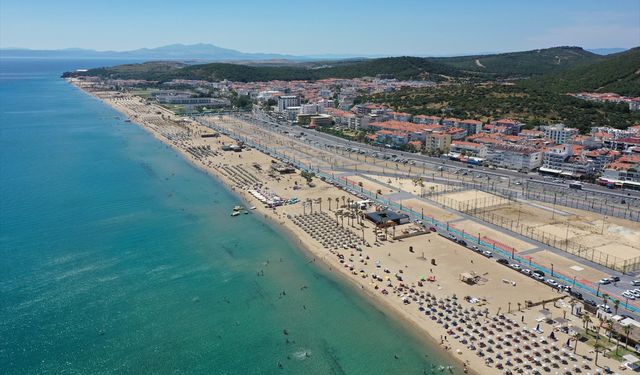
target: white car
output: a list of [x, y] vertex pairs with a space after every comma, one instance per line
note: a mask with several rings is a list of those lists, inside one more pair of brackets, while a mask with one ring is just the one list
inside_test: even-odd
[[487, 257], [489, 258], [493, 257], [493, 255], [491, 251], [483, 251], [483, 253], [482, 254]]
[[636, 295], [630, 291], [626, 291], [622, 293], [622, 296], [627, 298], [631, 300], [635, 300], [636, 299]]
[[513, 263], [512, 264], [508, 265], [512, 268], [516, 270], [520, 270], [521, 268], [521, 266], [519, 264]]
[[611, 280], [608, 278], [603, 278], [598, 281], [599, 284], [606, 285], [611, 283]]
[[610, 306], [605, 304], [600, 304], [602, 305], [598, 305], [598, 308], [608, 313], [611, 313], [611, 308]]
[[556, 287], [558, 285], [556, 281], [552, 279], [546, 279], [544, 282], [549, 285], [552, 286]]

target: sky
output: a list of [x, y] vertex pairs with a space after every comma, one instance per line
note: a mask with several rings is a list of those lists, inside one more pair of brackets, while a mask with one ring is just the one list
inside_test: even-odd
[[640, 45], [640, 0], [468, 0], [431, 1], [427, 0], [325, 0], [317, 1], [253, 0], [235, 1], [219, 0], [204, 1], [186, 0], [111, 0], [107, 1], [87, 0], [0, 0], [0, 47], [43, 49], [81, 48], [118, 51], [180, 43], [187, 44], [208, 43], [245, 52], [277, 53], [303, 55], [339, 54], [346, 55], [444, 55], [472, 53], [514, 51], [568, 45], [590, 48], [632, 47]]

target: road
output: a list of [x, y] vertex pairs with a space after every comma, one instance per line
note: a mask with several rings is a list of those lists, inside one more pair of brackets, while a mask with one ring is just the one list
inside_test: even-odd
[[[321, 172], [318, 166], [311, 167], [292, 157], [290, 152], [284, 155], [285, 147], [280, 150], [276, 147], [266, 147], [264, 141], [256, 132], [248, 132], [244, 128], [242, 133], [235, 133], [241, 130], [230, 127], [222, 127], [214, 123], [203, 123], [215, 130], [229, 135], [233, 138], [240, 140], [281, 160], [295, 165], [302, 170], [312, 170], [330, 182], [354, 194], [374, 200], [382, 204], [401, 209], [409, 214], [416, 221], [425, 220], [425, 225], [434, 225], [438, 231], [445, 236], [463, 239], [467, 242], [467, 247], [477, 246], [484, 251], [491, 251], [495, 259], [505, 258], [511, 263], [518, 263], [521, 269], [528, 268], [537, 269], [545, 273], [545, 278], [554, 280], [561, 285], [571, 286], [576, 291], [582, 294], [584, 299], [601, 303], [603, 292], [621, 300], [619, 313], [629, 315], [637, 318], [640, 317], [640, 308], [634, 301], [626, 301], [621, 296], [622, 292], [630, 288], [634, 275], [625, 275], [609, 270], [604, 267], [567, 254], [562, 255], [570, 258], [574, 258], [576, 262], [588, 264], [588, 266], [621, 278], [620, 283], [604, 285], [585, 283], [571, 279], [539, 265], [531, 264], [529, 260], [507, 252], [466, 233], [460, 232], [446, 224], [433, 219], [429, 222], [418, 213], [412, 212], [402, 208], [398, 203], [390, 200], [385, 201], [372, 192], [360, 191], [355, 191], [350, 187], [345, 185], [345, 181], [328, 174]], [[335, 140], [330, 139], [322, 144], [313, 144], [309, 148], [309, 141], [289, 137], [274, 124], [269, 130], [279, 133], [272, 138], [285, 138], [286, 140], [310, 149], [319, 146], [324, 146], [325, 151], [333, 148], [326, 146]], [[531, 242], [532, 240], [498, 227], [492, 227], [511, 236]], [[553, 251], [557, 250], [543, 244], [535, 242], [537, 246], [545, 250]], [[461, 214], [471, 220], [478, 221], [478, 219], [467, 215]], [[318, 139], [328, 139], [323, 136]]]

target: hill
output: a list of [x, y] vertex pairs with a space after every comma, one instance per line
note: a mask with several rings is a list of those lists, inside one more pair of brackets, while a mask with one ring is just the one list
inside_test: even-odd
[[253, 66], [225, 63], [216, 63], [192, 65], [177, 65], [173, 63], [164, 63], [160, 62], [152, 63], [120, 65], [115, 67], [91, 69], [85, 72], [68, 72], [63, 76], [76, 76], [81, 75], [107, 77], [125, 79], [142, 79], [158, 81], [168, 81], [174, 79], [186, 79], [216, 81], [227, 80], [242, 82], [277, 80], [314, 80], [326, 78], [354, 78], [368, 76], [382, 76], [401, 79], [442, 79], [442, 76], [461, 76], [459, 71], [446, 65], [434, 62], [427, 59], [414, 57], [393, 57], [369, 60], [358, 60], [316, 67], [298, 66]]
[[640, 96], [640, 48], [634, 48], [624, 52], [598, 58], [596, 62], [583, 62], [569, 69], [507, 84], [495, 83], [454, 85], [429, 89], [407, 90], [364, 97], [359, 100], [385, 104], [401, 111], [416, 114], [444, 115], [488, 121], [504, 117], [515, 118], [532, 126], [542, 123], [562, 122], [586, 133], [591, 126], [604, 125], [623, 128], [640, 123], [640, 112], [630, 112], [627, 104], [595, 103], [571, 97], [567, 93], [586, 91], [613, 92], [629, 96]]
[[537, 78], [522, 83], [523, 87], [542, 89], [562, 93], [586, 91], [603, 92], [613, 92], [623, 95], [635, 97], [640, 96], [640, 46], [620, 53], [608, 55], [596, 63]]
[[430, 79], [435, 81], [452, 78], [479, 80], [502, 78], [521, 78], [562, 71], [581, 64], [590, 64], [604, 58], [577, 47], [558, 47], [549, 49], [490, 55], [444, 58], [394, 57], [371, 59], [357, 59], [310, 64], [283, 64], [283, 66], [253, 64], [250, 66], [237, 64], [221, 63], [201, 64], [154, 71], [152, 66], [141, 64], [138, 69], [134, 66], [94, 69], [84, 74], [88, 75], [109, 76], [116, 78], [132, 78], [164, 81], [177, 78], [219, 81], [225, 79], [242, 82], [276, 80], [312, 80], [326, 78], [354, 78], [368, 76], [377, 76], [401, 79]]
[[500, 78], [527, 77], [563, 71], [570, 69], [581, 64], [598, 62], [602, 57], [579, 47], [555, 47], [551, 48], [528, 51], [485, 55], [478, 55], [454, 57], [434, 58], [433, 61], [447, 65], [471, 74], [477, 74], [482, 76]]

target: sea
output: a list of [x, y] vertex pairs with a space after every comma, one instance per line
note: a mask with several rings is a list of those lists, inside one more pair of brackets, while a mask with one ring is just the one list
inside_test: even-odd
[[256, 213], [230, 218], [231, 209], [242, 201], [218, 181], [187, 162], [175, 152], [107, 106], [65, 82], [59, 75], [66, 70], [114, 65], [125, 61], [0, 59], [0, 374], [437, 374], [452, 363], [438, 348], [375, 306], [348, 283], [313, 262], [293, 241]]

